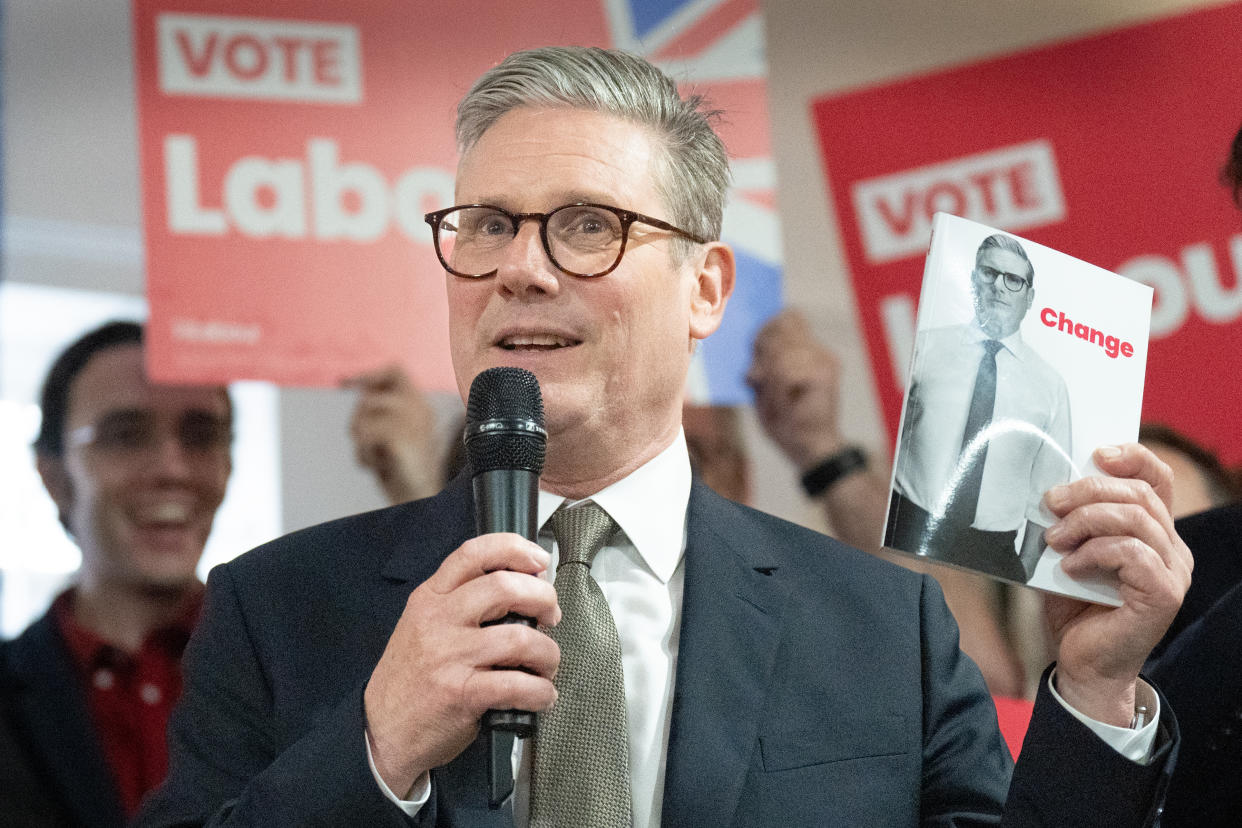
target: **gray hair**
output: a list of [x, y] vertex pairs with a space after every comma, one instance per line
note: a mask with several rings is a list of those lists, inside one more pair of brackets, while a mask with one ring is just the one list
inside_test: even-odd
[[1033, 288], [1035, 275], [1033, 265], [1024, 249], [1016, 239], [1001, 233], [996, 233], [985, 238], [980, 244], [976, 253], [976, 265], [988, 249], [999, 249], [1008, 251], [1020, 257], [1026, 264], [1030, 273], [1029, 286]]
[[[650, 129], [659, 139], [664, 152], [656, 156], [655, 187], [671, 214], [668, 221], [702, 238], [719, 240], [729, 176], [726, 148], [712, 126], [722, 113], [706, 109], [704, 99], [696, 94], [683, 99], [672, 79], [640, 55], [592, 47], [545, 47], [513, 53], [479, 78], [457, 107], [456, 135], [459, 152], [465, 154], [498, 119], [511, 110], [524, 106], [567, 107], [606, 113]], [[678, 238], [681, 252], [688, 251], [690, 242]]]

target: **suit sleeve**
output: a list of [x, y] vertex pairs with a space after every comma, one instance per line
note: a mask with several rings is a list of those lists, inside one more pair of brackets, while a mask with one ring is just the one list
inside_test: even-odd
[[921, 818], [923, 828], [997, 825], [1022, 828], [1099, 828], [1103, 814], [1109, 828], [1151, 826], [1159, 817], [1178, 746], [1178, 727], [1167, 699], [1161, 696], [1161, 735], [1153, 761], [1144, 767], [1127, 759], [1085, 727], [1054, 699], [1047, 687], [1051, 666], [1042, 678], [1030, 725], [1017, 764], [1013, 767], [999, 733], [994, 706], [973, 663], [958, 650], [956, 627], [933, 580], [925, 576], [922, 616], [924, 659], [924, 745]]
[[1125, 758], [1081, 723], [1053, 698], [1047, 686], [1052, 666], [1042, 675], [1032, 717], [1011, 782], [1002, 826], [1062, 828], [1099, 828], [1103, 814], [1109, 826], [1153, 826], [1159, 818], [1179, 744], [1178, 726], [1167, 699], [1161, 694], [1161, 722], [1155, 753], [1149, 765], [1140, 765]]
[[272, 696], [227, 567], [217, 567], [210, 576], [204, 614], [184, 657], [185, 690], [169, 726], [170, 770], [163, 786], [150, 797], [136, 823], [141, 828], [161, 826], [262, 826], [307, 824], [388, 826], [435, 825], [434, 797], [417, 820], [408, 819], [379, 791], [368, 765], [364, 738], [363, 685], [358, 685], [301, 737], [279, 750]]

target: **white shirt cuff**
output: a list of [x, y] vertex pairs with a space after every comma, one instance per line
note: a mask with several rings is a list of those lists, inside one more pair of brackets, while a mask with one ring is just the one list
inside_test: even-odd
[[1078, 711], [1063, 699], [1056, 689], [1054, 681], [1055, 668], [1048, 678], [1051, 695], [1072, 715], [1117, 752], [1140, 765], [1150, 764], [1157, 734], [1160, 715], [1159, 697], [1151, 686], [1139, 678], [1136, 688], [1136, 704], [1147, 709], [1147, 721], [1139, 728], [1119, 727], [1093, 719]]
[[429, 799], [431, 790], [430, 772], [425, 772], [418, 777], [408, 795], [407, 799], [403, 800], [394, 793], [380, 775], [374, 762], [369, 736], [364, 730], [364, 738], [369, 766], [375, 781], [386, 798], [400, 809], [406, 815], [412, 817], [416, 816]]

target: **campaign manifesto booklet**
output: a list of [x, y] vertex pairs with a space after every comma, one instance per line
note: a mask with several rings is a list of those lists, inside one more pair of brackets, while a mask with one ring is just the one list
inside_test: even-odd
[[888, 548], [1004, 580], [1099, 603], [1120, 605], [1115, 575], [1073, 580], [1061, 568], [1061, 555], [1043, 544], [1042, 532], [1055, 521], [1041, 500], [1051, 486], [1102, 473], [1090, 459], [1094, 448], [1138, 439], [1153, 292], [1151, 288], [1034, 242], [950, 214], [936, 213], [926, 263], [894, 463], [884, 541]]

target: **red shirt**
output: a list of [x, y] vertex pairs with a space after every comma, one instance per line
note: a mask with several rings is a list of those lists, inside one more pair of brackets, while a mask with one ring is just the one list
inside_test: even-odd
[[180, 658], [201, 608], [200, 598], [179, 621], [150, 633], [137, 653], [129, 654], [112, 645], [78, 623], [72, 612], [73, 589], [60, 594], [52, 605], [53, 616], [84, 682], [89, 708], [105, 758], [111, 770], [127, 817], [134, 816], [144, 795], [162, 782], [167, 772], [168, 754], [165, 732], [170, 713], [182, 691]]

